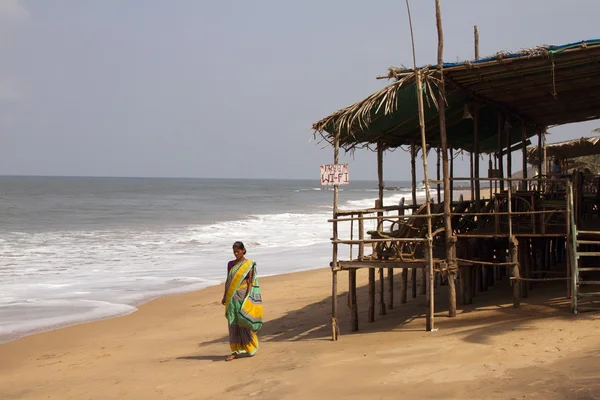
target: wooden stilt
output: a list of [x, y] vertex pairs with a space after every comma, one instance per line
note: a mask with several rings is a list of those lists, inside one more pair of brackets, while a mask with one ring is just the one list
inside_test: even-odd
[[512, 279], [513, 293], [513, 307], [517, 309], [520, 305], [520, 277], [518, 261], [518, 248], [519, 244], [517, 239], [512, 235], [509, 240], [511, 256], [511, 261], [517, 263], [512, 265], [512, 277], [515, 279]]
[[379, 314], [382, 315], [386, 315], [387, 311], [385, 301], [385, 283], [384, 270], [383, 268], [379, 268], [379, 310], [380, 310]]
[[358, 313], [357, 302], [357, 295], [356, 291], [357, 287], [356, 276], [357, 272], [355, 268], [349, 271], [350, 291], [350, 317], [351, 331], [355, 332], [359, 331]]
[[388, 268], [388, 299], [387, 306], [390, 310], [394, 308], [394, 273], [393, 268]]
[[369, 277], [368, 288], [369, 299], [368, 320], [370, 322], [374, 322], [375, 318], [375, 268], [368, 268]]
[[[531, 275], [529, 269], [528, 255], [529, 239], [521, 239], [519, 244], [520, 256], [519, 264], [522, 268], [525, 278], [531, 278]], [[528, 298], [528, 286], [526, 282], [522, 282], [521, 287], [521, 298]]]
[[409, 269], [407, 268], [402, 268], [401, 283], [401, 303], [403, 304], [407, 303], [408, 291], [408, 275]]
[[412, 284], [412, 298], [416, 298], [417, 296], [417, 273], [418, 273], [416, 268], [414, 268], [413, 267], [411, 276]]

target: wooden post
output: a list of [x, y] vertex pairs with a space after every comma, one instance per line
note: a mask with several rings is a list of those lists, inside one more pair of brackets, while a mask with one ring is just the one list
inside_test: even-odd
[[[381, 142], [379, 142], [377, 147], [378, 179], [378, 193], [379, 197], [378, 201], [377, 208], [381, 208], [384, 206], [383, 201], [383, 192], [384, 188], [383, 179], [383, 146]], [[380, 315], [386, 315], [387, 312], [384, 297], [385, 288], [384, 287], [385, 282], [384, 275], [384, 268], [379, 268], [380, 297], [379, 298], [380, 311]], [[383, 213], [378, 211], [378, 227], [381, 222], [383, 217]]]
[[386, 315], [387, 311], [386, 309], [385, 298], [384, 299], [385, 293], [385, 289], [384, 285], [385, 283], [384, 270], [383, 268], [379, 268], [379, 297], [380, 315]]
[[[494, 168], [495, 170], [498, 169], [498, 155], [495, 153], [493, 157], [494, 163]], [[498, 182], [495, 178], [494, 181], [494, 193], [498, 193]]]
[[440, 151], [441, 151], [439, 146], [438, 145], [437, 152], [437, 167], [436, 172], [437, 172], [436, 176], [437, 184], [437, 204], [441, 203], [441, 186], [440, 182], [441, 178], [440, 165], [440, 160], [441, 156]]
[[356, 273], [357, 273], [356, 269], [352, 269], [349, 271], [350, 291], [350, 319], [351, 331], [355, 332], [359, 331], [358, 313], [357, 302], [357, 297], [356, 288], [357, 290]]
[[[416, 184], [417, 186], [416, 179], [416, 145], [414, 141], [411, 145], [411, 166], [412, 188], [412, 202], [413, 206], [417, 206], [416, 193]], [[416, 298], [416, 277], [417, 271], [413, 267], [411, 276], [412, 284], [412, 298]]]
[[525, 121], [522, 121], [522, 172], [522, 179], [523, 177], [522, 186], [522, 190], [527, 192], [528, 188], [528, 184], [527, 177], [528, 179], [527, 164], [527, 150], [526, 146], [527, 136], [527, 126]]
[[[507, 178], [512, 178], [512, 161], [511, 140], [511, 134], [510, 129], [506, 129], [506, 137], [507, 145], [506, 143], [507, 161]], [[508, 180], [507, 184], [509, 191], [510, 189], [511, 191], [513, 182]]]
[[390, 310], [394, 308], [394, 273], [393, 268], [388, 268], [388, 299], [387, 306]]
[[[493, 179], [490, 178], [489, 183], [489, 193], [490, 199], [493, 199], [494, 195], [493, 194]], [[488, 163], [488, 175], [489, 177], [489, 172], [493, 169], [492, 160], [492, 154], [489, 154]]]
[[543, 170], [543, 136], [542, 138], [543, 133], [541, 129], [538, 132], [538, 177], [540, 178], [538, 181], [538, 190], [541, 191], [543, 190], [542, 187], [543, 182], [541, 178], [542, 178]]
[[476, 24], [474, 27], [474, 51], [475, 59], [478, 60], [479, 58], [479, 36], [478, 27]]
[[415, 146], [416, 146], [415, 142], [413, 142], [410, 147], [411, 161], [411, 168], [412, 190], [412, 205], [415, 206], [417, 205], [416, 194], [416, 188], [417, 184], [416, 179], [416, 150]]
[[368, 288], [369, 305], [368, 314], [368, 322], [374, 322], [375, 318], [375, 269], [371, 266], [368, 270], [369, 277]]
[[[480, 183], [479, 179], [480, 175], [479, 170], [479, 159], [480, 155], [479, 146], [479, 105], [475, 103], [473, 119], [474, 123], [474, 174], [475, 182], [474, 180], [475, 200], [476, 200], [475, 209], [478, 214], [481, 211], [480, 194]], [[477, 216], [478, 224], [481, 218]]]
[[475, 197], [475, 193], [474, 180], [472, 179], [474, 176], [474, 164], [473, 166], [474, 160], [474, 153], [470, 151], [470, 176], [471, 178], [470, 182], [471, 200], [474, 201]]
[[408, 291], [408, 275], [409, 269], [407, 268], [402, 268], [402, 273], [401, 278], [402, 276], [401, 285], [401, 303], [403, 304], [407, 303]]
[[[451, 222], [451, 213], [452, 209], [450, 187], [450, 178], [448, 154], [448, 149], [445, 112], [445, 87], [443, 65], [443, 48], [444, 44], [440, 2], [440, 0], [436, 0], [436, 21], [438, 37], [438, 69], [440, 76], [438, 98], [440, 130], [440, 140], [442, 155], [444, 205], [445, 254], [447, 266], [449, 291], [448, 289], [449, 313], [450, 317], [456, 317], [456, 296], [455, 279], [458, 268], [456, 258], [456, 240], [453, 234]], [[431, 290], [431, 302], [433, 302], [433, 290]], [[433, 288], [433, 282], [430, 280], [430, 287]]]
[[504, 180], [503, 157], [502, 153], [503, 147], [503, 116], [499, 111], [497, 115], [498, 125], [497, 129], [498, 139], [498, 167], [500, 174], [500, 179], [499, 184], [500, 188], [500, 192], [504, 192]]
[[359, 241], [358, 258], [359, 261], [362, 261], [364, 257], [364, 226], [363, 213], [358, 213], [358, 237]]
[[412, 298], [416, 298], [417, 296], [417, 272], [418, 274], [417, 268], [412, 268], [412, 274], [411, 278], [412, 282]]
[[[450, 196], [451, 202], [454, 201], [454, 154], [453, 149], [451, 144], [450, 147]], [[462, 199], [462, 194], [461, 197]]]
[[[333, 246], [332, 279], [332, 316], [331, 320], [332, 330], [332, 340], [337, 342], [339, 334], [339, 328], [337, 318], [337, 276], [338, 266], [337, 262], [338, 254], [338, 246], [337, 242], [338, 238], [338, 225], [337, 221], [333, 221], [333, 239], [334, 241]], [[340, 144], [339, 132], [336, 131], [334, 139], [334, 164], [339, 164], [339, 142]], [[333, 202], [333, 216], [334, 220], [337, 219], [338, 205], [338, 185], [334, 185]]]
[[378, 182], [378, 197], [382, 207], [383, 207], [383, 193], [384, 189], [383, 176], [383, 146], [380, 141], [377, 146], [377, 160]]
[[510, 260], [514, 263], [512, 266], [512, 271], [513, 299], [513, 307], [517, 309], [520, 305], [520, 278], [518, 262], [518, 241], [515, 237], [511, 235], [509, 239], [510, 253], [511, 255]]
[[[414, 70], [416, 81], [415, 87], [417, 92], [418, 109], [420, 130], [421, 134], [421, 143], [425, 189], [427, 220], [427, 235], [428, 243], [426, 247], [426, 267], [431, 280], [433, 276], [432, 232], [430, 185], [428, 173], [428, 164], [426, 154], [427, 145], [425, 123], [421, 71], [417, 69], [416, 58], [416, 54], [414, 42], [414, 36], [412, 26], [412, 20], [410, 14], [410, 8], [408, 0], [406, 0], [407, 9], [411, 34], [412, 49]], [[426, 328], [429, 332], [434, 330], [434, 301], [430, 301], [427, 311], [426, 322]], [[436, 14], [439, 15], [439, 0], [436, 0]], [[433, 290], [431, 290], [431, 295], [433, 295]]]

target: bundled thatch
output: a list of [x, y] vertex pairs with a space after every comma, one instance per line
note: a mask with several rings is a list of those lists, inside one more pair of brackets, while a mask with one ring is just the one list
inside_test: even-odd
[[[523, 124], [528, 138], [550, 125], [581, 121], [600, 117], [600, 39], [561, 46], [543, 46], [515, 53], [499, 53], [492, 57], [460, 63], [448, 63], [443, 66], [446, 85], [446, 123], [449, 142], [454, 148], [472, 150], [474, 130], [472, 116], [477, 102], [479, 111], [479, 147], [482, 152], [494, 152], [518, 142], [522, 140]], [[397, 80], [374, 94], [315, 123], [312, 128], [326, 140], [330, 140], [339, 133], [342, 148], [351, 149], [361, 144], [381, 142], [387, 149], [420, 141], [420, 135], [414, 72], [409, 69], [391, 68], [387, 77]], [[425, 101], [426, 132], [428, 143], [436, 147], [439, 143], [439, 124], [437, 110], [437, 84], [441, 75], [435, 66], [421, 68]], [[504, 130], [500, 149], [498, 147], [498, 112], [502, 112], [507, 118]]]
[[[546, 155], [547, 159], [573, 159], [581, 157], [600, 154], [600, 136], [595, 136], [593, 137], [584, 137], [577, 139], [553, 143], [546, 145]], [[531, 147], [527, 149], [528, 157], [528, 162], [533, 165], [537, 165], [539, 161], [539, 152], [537, 147]]]

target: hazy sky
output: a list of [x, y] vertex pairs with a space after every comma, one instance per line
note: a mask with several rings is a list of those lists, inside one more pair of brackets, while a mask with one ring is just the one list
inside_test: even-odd
[[[319, 164], [332, 162], [332, 151], [310, 141], [312, 123], [338, 109], [363, 98], [387, 83], [374, 79], [392, 65], [411, 65], [410, 37], [404, 1], [313, 0], [297, 1], [265, 0], [250, 1], [206, 0], [0, 0], [0, 174], [273, 178], [318, 178]], [[453, 61], [473, 58], [473, 25], [479, 25], [481, 56], [503, 50], [517, 50], [541, 44], [561, 44], [598, 37], [599, 0], [442, 0], [446, 60]], [[437, 47], [434, 0], [412, 0], [418, 64], [435, 63]], [[385, 180], [404, 180], [410, 177], [409, 156], [399, 150], [385, 157]], [[351, 179], [376, 179], [375, 155], [362, 152], [349, 159]], [[600, 121], [555, 128], [549, 142], [586, 136]], [[468, 171], [463, 162], [458, 173]]]

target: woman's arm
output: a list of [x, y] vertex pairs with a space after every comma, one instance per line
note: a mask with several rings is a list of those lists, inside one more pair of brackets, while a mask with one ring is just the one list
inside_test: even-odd
[[254, 267], [252, 267], [248, 273], [246, 277], [247, 289], [246, 294], [246, 298], [250, 292], [253, 283]]

